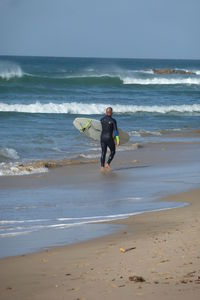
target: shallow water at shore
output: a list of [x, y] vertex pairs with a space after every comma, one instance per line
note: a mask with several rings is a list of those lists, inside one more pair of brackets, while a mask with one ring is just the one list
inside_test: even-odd
[[[0, 196], [2, 200], [0, 207], [0, 257], [25, 253], [39, 250], [43, 248], [58, 245], [68, 244], [114, 232], [119, 227], [115, 225], [101, 224], [101, 222], [123, 218], [136, 214], [148, 211], [179, 207], [187, 203], [180, 203], [159, 201], [161, 197], [189, 189], [198, 186], [200, 182], [199, 175], [200, 165], [198, 161], [199, 152], [197, 144], [183, 148], [182, 158], [177, 155], [178, 149], [173, 147], [162, 152], [156, 147], [151, 151], [145, 148], [136, 152], [144, 163], [132, 164], [128, 156], [124, 165], [124, 154], [118, 154], [118, 158], [113, 165], [113, 172], [101, 175], [96, 164], [69, 166], [52, 169], [46, 174], [17, 177], [7, 177], [0, 185]], [[147, 156], [153, 155], [157, 163], [151, 159]], [[172, 153], [176, 153], [177, 157], [171, 157]], [[141, 152], [147, 158], [145, 162]], [[159, 162], [158, 155], [162, 155]]]

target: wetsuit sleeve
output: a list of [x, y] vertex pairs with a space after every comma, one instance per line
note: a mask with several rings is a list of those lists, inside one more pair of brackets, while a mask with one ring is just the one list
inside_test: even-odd
[[119, 134], [117, 126], [117, 124], [116, 120], [112, 120], [114, 121], [114, 131], [116, 140], [119, 144]]

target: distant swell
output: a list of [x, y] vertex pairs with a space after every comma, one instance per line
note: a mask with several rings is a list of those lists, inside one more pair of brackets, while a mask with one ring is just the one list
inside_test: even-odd
[[[0, 79], [7, 80], [13, 79], [15, 78], [19, 79], [19, 78], [23, 80], [23, 82], [30, 81], [36, 84], [41, 84], [41, 82], [46, 83], [60, 83], [71, 85], [99, 85], [97, 84], [104, 85], [139, 85], [200, 85], [200, 76], [193, 76], [184, 78], [182, 77], [178, 77], [168, 78], [160, 76], [153, 76], [144, 78], [139, 76], [136, 76], [137, 72], [131, 72], [134, 73], [126, 77], [126, 74], [96, 74], [90, 75], [86, 74], [70, 76], [64, 76], [44, 75], [36, 75], [32, 74], [24, 73], [21, 68], [16, 66], [15, 68], [4, 70], [2, 71], [0, 68]], [[141, 73], [152, 74], [149, 70], [145, 72], [139, 72]]]
[[[68, 102], [59, 104], [53, 103], [49, 103], [43, 104], [38, 102], [31, 104], [12, 104], [0, 103], [0, 112], [7, 112], [26, 113], [59, 114], [65, 114], [94, 115], [103, 114], [105, 111], [105, 107], [110, 104], [104, 104], [102, 103], [98, 104], [92, 103], [88, 103]], [[184, 105], [154, 105], [150, 106], [140, 105], [126, 105], [116, 104], [112, 106], [115, 113], [122, 114], [130, 114], [142, 112], [145, 113], [158, 113], [162, 114], [173, 113], [200, 113], [200, 104]]]
[[[78, 73], [69, 73], [66, 69], [64, 73], [54, 71], [45, 73], [46, 69], [36, 73], [28, 72], [24, 71], [19, 64], [13, 62], [0, 60], [0, 81], [21, 80], [22, 84], [27, 82], [35, 84], [35, 85], [43, 83], [44, 84], [55, 84], [78, 85], [113, 85], [111, 86], [125, 85], [129, 84], [130, 85], [200, 85], [200, 70], [187, 70], [169, 69], [172, 73], [168, 74], [162, 73], [158, 74], [152, 69], [144, 69], [129, 70], [125, 69], [109, 70], [96, 70], [92, 70], [92, 73], [88, 70], [83, 70]], [[185, 74], [177, 73], [179, 72], [185, 72]], [[176, 72], [175, 74], [172, 72]]]

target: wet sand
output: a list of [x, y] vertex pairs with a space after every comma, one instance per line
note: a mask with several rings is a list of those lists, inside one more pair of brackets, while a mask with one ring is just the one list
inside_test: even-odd
[[[199, 299], [200, 295], [200, 233], [200, 188], [188, 192], [168, 197], [167, 200], [190, 202], [191, 205], [181, 208], [144, 214], [131, 217], [129, 219], [117, 221], [117, 223], [126, 225], [125, 229], [113, 235], [69, 246], [54, 248], [37, 253], [17, 257], [13, 257], [0, 260], [0, 299], [42, 300], [59, 299], [146, 299]], [[133, 248], [125, 253], [121, 252], [120, 248], [126, 249]], [[134, 282], [138, 280], [143, 282]]]
[[[76, 244], [44, 250], [37, 253], [5, 258], [0, 260], [0, 299], [5, 300], [59, 300], [64, 299], [71, 300], [86, 299], [90, 300], [107, 299], [160, 299], [193, 300], [200, 299], [200, 189], [194, 189], [187, 192], [166, 197], [162, 201], [189, 202], [189, 206], [156, 212], [150, 212], [133, 216], [127, 219], [115, 221], [111, 223], [124, 225], [117, 233]], [[116, 171], [124, 169], [124, 178], [129, 169], [153, 165], [174, 165], [179, 166], [185, 163], [189, 165], [199, 158], [199, 144], [180, 143], [176, 144], [168, 143], [160, 143], [140, 150], [127, 152], [125, 162], [123, 159], [124, 155], [119, 155], [113, 166]], [[45, 186], [56, 185], [61, 188], [66, 182], [73, 183], [75, 179], [80, 182], [90, 180], [90, 184], [94, 184], [99, 179], [98, 164], [75, 166], [71, 166], [53, 169], [49, 172], [44, 174], [26, 176], [2, 177], [0, 183], [0, 189], [27, 189], [32, 188], [36, 189]], [[117, 177], [114, 177], [114, 181], [116, 185]], [[166, 194], [171, 194], [170, 189]]]

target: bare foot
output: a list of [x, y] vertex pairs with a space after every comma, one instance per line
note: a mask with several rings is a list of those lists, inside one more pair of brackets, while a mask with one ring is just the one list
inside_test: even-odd
[[100, 170], [102, 174], [103, 173], [105, 172], [105, 168], [103, 167], [102, 166]]
[[112, 170], [110, 164], [107, 163], [106, 165], [106, 169], [110, 171]]

